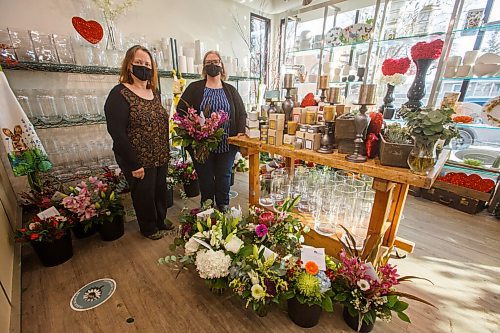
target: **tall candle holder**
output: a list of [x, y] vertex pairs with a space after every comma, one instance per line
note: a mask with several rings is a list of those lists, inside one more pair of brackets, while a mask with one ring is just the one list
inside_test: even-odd
[[332, 87], [328, 89], [328, 101], [331, 105], [340, 104], [341, 88], [339, 87]]
[[324, 104], [326, 97], [326, 90], [328, 90], [328, 75], [321, 75], [319, 79], [319, 83], [318, 87], [321, 91], [321, 95], [320, 96], [321, 102], [323, 102]]
[[366, 132], [368, 125], [368, 118], [365, 113], [368, 110], [367, 105], [375, 105], [376, 95], [376, 84], [363, 84], [360, 89], [360, 93], [357, 105], [361, 106], [359, 112], [354, 119], [356, 131], [356, 137], [354, 141], [354, 153], [346, 156], [346, 160], [356, 163], [361, 163], [367, 161], [367, 156], [363, 155], [360, 153], [362, 145], [364, 142], [364, 136]]
[[285, 99], [282, 103], [282, 109], [285, 114], [285, 124], [292, 119], [292, 113], [294, 104], [292, 99], [291, 96], [290, 92], [293, 88], [293, 74], [285, 74], [284, 80], [283, 87], [286, 91]]

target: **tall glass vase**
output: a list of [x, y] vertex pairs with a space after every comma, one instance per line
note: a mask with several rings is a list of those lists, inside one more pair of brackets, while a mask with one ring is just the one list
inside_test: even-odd
[[409, 108], [415, 111], [419, 109], [423, 106], [422, 99], [426, 94], [426, 88], [425, 81], [428, 69], [434, 60], [432, 59], [417, 59], [419, 60], [414, 60], [417, 70], [414, 81], [409, 89], [407, 94], [408, 100], [404, 105]]
[[105, 32], [107, 37], [106, 44], [106, 49], [109, 50], [116, 50], [118, 49], [116, 28], [114, 20], [109, 14], [109, 13], [104, 12], [103, 14], [105, 22]]
[[393, 103], [395, 99], [394, 96], [394, 92], [395, 86], [391, 84], [387, 83], [387, 91], [385, 96], [383, 100], [384, 104], [381, 106], [380, 110], [383, 114], [384, 119], [392, 119], [394, 114], [395, 109]]
[[411, 151], [408, 157], [408, 164], [412, 172], [419, 175], [426, 175], [433, 169], [435, 165], [437, 160], [435, 147], [436, 145], [436, 141], [431, 141], [425, 140], [421, 138], [416, 138], [415, 145]]

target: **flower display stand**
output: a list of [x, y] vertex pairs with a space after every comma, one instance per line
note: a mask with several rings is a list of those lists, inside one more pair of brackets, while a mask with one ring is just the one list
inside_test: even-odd
[[[264, 152], [280, 155], [285, 157], [289, 166], [293, 166], [292, 160], [298, 159], [352, 172], [363, 174], [374, 178], [373, 187], [375, 191], [375, 198], [371, 215], [364, 255], [370, 253], [377, 245], [379, 237], [372, 236], [383, 236], [382, 246], [387, 247], [395, 246], [407, 252], [412, 252], [414, 247], [413, 242], [397, 237], [397, 231], [410, 185], [427, 189], [431, 188], [449, 156], [449, 151], [443, 151], [440, 155], [435, 167], [425, 176], [413, 174], [410, 170], [403, 168], [383, 166], [378, 159], [371, 159], [364, 163], [353, 163], [346, 160], [345, 155], [335, 152], [331, 154], [322, 154], [309, 150], [296, 150], [290, 147], [269, 145], [247, 137], [229, 137], [229, 143], [247, 149], [249, 156], [249, 204], [254, 205], [259, 205], [259, 172], [260, 168], [259, 153]], [[324, 236], [314, 231], [314, 224], [312, 219], [303, 218], [303, 223], [311, 227], [311, 231], [305, 235], [305, 243], [312, 246], [325, 248], [326, 253], [338, 258], [341, 248], [341, 244], [336, 238]]]

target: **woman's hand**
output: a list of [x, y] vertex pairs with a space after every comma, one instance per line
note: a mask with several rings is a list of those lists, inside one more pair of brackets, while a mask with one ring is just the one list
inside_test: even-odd
[[132, 171], [132, 175], [134, 178], [143, 179], [145, 174], [144, 168], [142, 166], [141, 168], [134, 171]]

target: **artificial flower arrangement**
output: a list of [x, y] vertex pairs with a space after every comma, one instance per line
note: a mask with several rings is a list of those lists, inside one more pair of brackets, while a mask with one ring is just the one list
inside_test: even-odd
[[410, 318], [403, 312], [408, 308], [408, 304], [400, 299], [406, 298], [415, 300], [434, 307], [432, 304], [416, 296], [402, 292], [396, 290], [396, 286], [403, 282], [415, 279], [423, 279], [418, 277], [408, 276], [400, 277], [395, 266], [388, 263], [391, 251], [385, 256], [377, 257], [377, 249], [363, 258], [364, 248], [358, 252], [354, 239], [348, 230], [344, 228], [347, 235], [346, 241], [341, 240], [343, 249], [340, 254], [340, 262], [333, 272], [329, 274], [335, 296], [335, 300], [344, 306], [344, 317], [347, 323], [351, 322], [345, 318], [355, 319], [355, 330], [360, 331], [363, 325], [367, 326], [373, 324], [377, 318], [387, 322], [391, 320], [393, 311], [403, 321], [410, 323]]
[[194, 152], [194, 158], [203, 165], [208, 157], [209, 153], [213, 151], [217, 148], [223, 137], [224, 133], [223, 125], [229, 118], [228, 114], [223, 111], [213, 112], [210, 114], [208, 107], [202, 112], [199, 112], [190, 106], [188, 110], [181, 113], [177, 112], [173, 115], [175, 136], [173, 139], [173, 144], [192, 148]]
[[409, 68], [411, 63], [410, 59], [408, 57], [396, 59], [392, 58], [384, 60], [383, 65], [382, 63], [383, 82], [394, 86], [401, 85], [405, 83], [405, 75]]
[[438, 59], [441, 55], [443, 46], [444, 45], [444, 41], [440, 39], [437, 39], [431, 42], [419, 42], [412, 46], [410, 51], [411, 55], [413, 61], [423, 59], [430, 59], [434, 60]]
[[17, 229], [15, 236], [16, 242], [51, 242], [55, 240], [61, 239], [74, 224], [74, 220], [72, 218], [61, 215], [54, 215], [54, 216], [43, 218], [43, 219], [35, 215], [25, 227]]
[[87, 231], [95, 223], [99, 224], [112, 221], [115, 217], [124, 215], [124, 209], [119, 196], [115, 191], [115, 189], [107, 183], [94, 176], [80, 182], [77, 187], [69, 187], [69, 195], [63, 198], [61, 202], [64, 207], [69, 211], [75, 214], [80, 223], [84, 223], [84, 230]]

